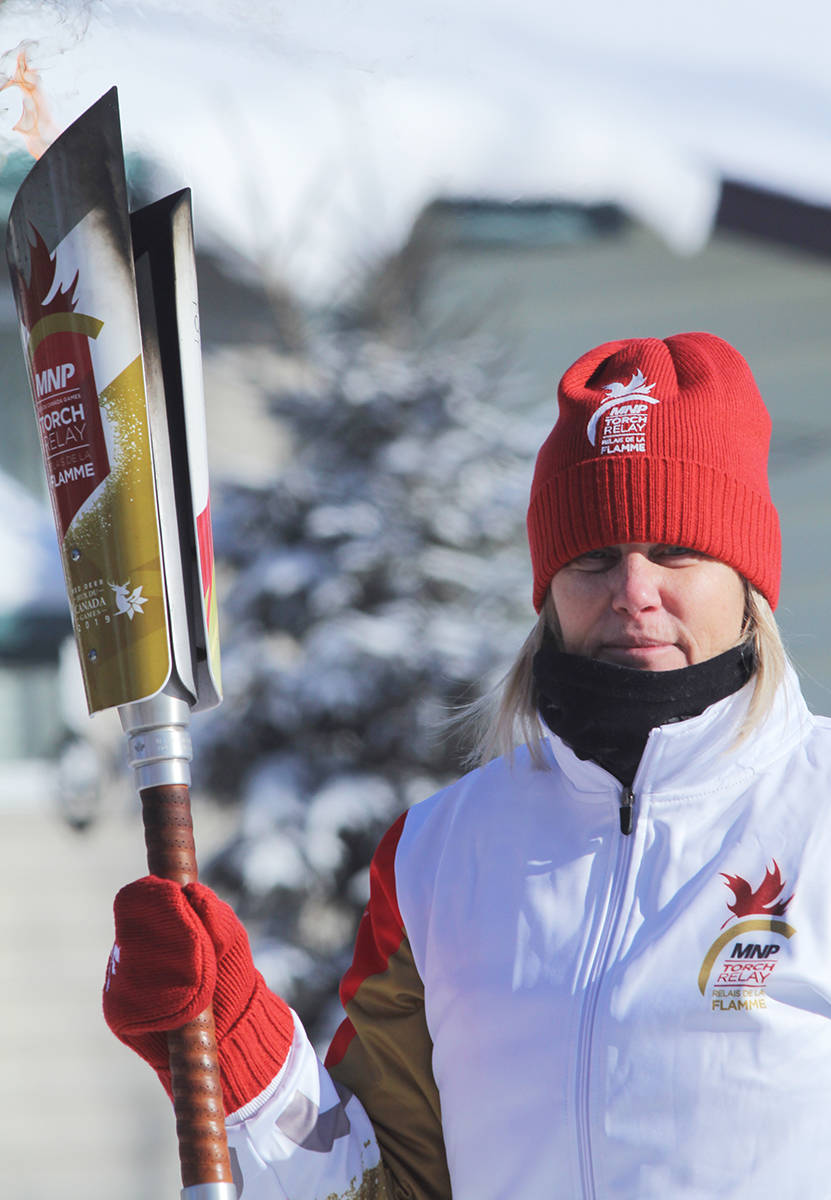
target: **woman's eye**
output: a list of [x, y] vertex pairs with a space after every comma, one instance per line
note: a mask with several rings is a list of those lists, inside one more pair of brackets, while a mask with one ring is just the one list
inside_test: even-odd
[[589, 551], [580, 556], [572, 561], [571, 565], [583, 570], [599, 570], [611, 565], [616, 561], [618, 556], [613, 549], [598, 549]]
[[663, 546], [656, 549], [656, 556], [661, 557], [701, 557], [700, 552], [685, 546]]

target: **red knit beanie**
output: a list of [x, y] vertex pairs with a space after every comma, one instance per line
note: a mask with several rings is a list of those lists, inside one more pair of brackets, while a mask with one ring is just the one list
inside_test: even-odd
[[754, 584], [775, 608], [778, 598], [781, 563], [780, 527], [766, 478], [771, 422], [747, 362], [729, 343], [709, 333], [692, 332], [663, 339], [634, 339], [606, 343], [588, 352], [566, 371], [558, 388], [559, 418], [537, 457], [527, 521], [534, 576], [534, 606], [539, 612], [552, 577], [562, 566], [588, 550], [636, 541], [689, 546], [728, 564]]

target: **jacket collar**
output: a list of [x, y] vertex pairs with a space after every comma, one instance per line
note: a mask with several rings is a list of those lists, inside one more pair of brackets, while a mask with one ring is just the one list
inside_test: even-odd
[[[756, 728], [736, 747], [735, 742], [756, 685], [752, 679], [736, 693], [712, 705], [696, 717], [655, 728], [651, 732], [633, 783], [634, 793], [666, 798], [699, 796], [745, 785], [779, 758], [788, 754], [807, 734], [813, 720], [802, 696], [795, 672], [788, 664], [783, 682], [776, 694], [771, 710], [761, 725]], [[621, 785], [612, 775], [591, 760], [580, 760], [565, 743], [546, 728], [544, 734], [559, 767], [586, 800], [607, 799], [610, 793], [620, 794]]]

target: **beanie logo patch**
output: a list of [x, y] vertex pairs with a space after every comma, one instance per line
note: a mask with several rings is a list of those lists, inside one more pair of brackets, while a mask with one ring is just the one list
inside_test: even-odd
[[599, 423], [603, 420], [600, 441], [600, 454], [645, 452], [645, 438], [649, 415], [649, 406], [660, 403], [659, 398], [649, 395], [656, 384], [647, 384], [643, 373], [638, 368], [628, 383], [613, 382], [604, 388], [605, 397], [593, 414], [587, 426], [586, 433], [591, 445], [596, 447]]

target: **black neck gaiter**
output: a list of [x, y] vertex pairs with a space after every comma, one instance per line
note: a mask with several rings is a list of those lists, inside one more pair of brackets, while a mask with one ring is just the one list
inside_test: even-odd
[[756, 669], [753, 647], [747, 644], [733, 648], [712, 659], [679, 669], [661, 672], [641, 670], [558, 651], [550, 640], [534, 656], [533, 669], [539, 713], [548, 726], [582, 759], [591, 759], [614, 775], [625, 786], [631, 786], [649, 734], [657, 726], [698, 716], [704, 709], [739, 690]]

